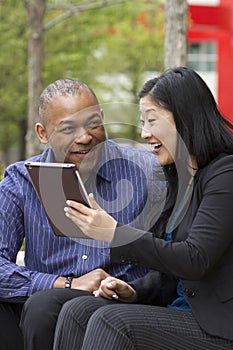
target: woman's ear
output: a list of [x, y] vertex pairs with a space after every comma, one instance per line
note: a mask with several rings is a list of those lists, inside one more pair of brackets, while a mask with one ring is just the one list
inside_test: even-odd
[[47, 133], [45, 127], [40, 123], [36, 123], [35, 127], [35, 131], [37, 135], [37, 136], [42, 144], [47, 144], [48, 142]]

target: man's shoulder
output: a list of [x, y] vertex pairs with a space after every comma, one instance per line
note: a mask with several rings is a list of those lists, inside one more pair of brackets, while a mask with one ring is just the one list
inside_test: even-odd
[[25, 160], [18, 161], [11, 164], [6, 168], [5, 172], [6, 174], [14, 172], [14, 174], [21, 173], [19, 174], [25, 175], [27, 172], [24, 164], [27, 162], [32, 161], [40, 161], [42, 157], [42, 154], [41, 154], [29, 158]]

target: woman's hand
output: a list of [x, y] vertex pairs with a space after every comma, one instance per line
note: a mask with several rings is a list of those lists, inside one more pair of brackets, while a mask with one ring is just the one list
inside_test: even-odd
[[93, 239], [107, 242], [111, 242], [114, 236], [114, 232], [117, 224], [117, 221], [101, 208], [99, 206], [95, 201], [92, 194], [90, 194], [89, 198], [93, 208], [88, 208], [88, 207], [77, 202], [69, 200], [67, 202], [68, 207], [64, 207], [65, 215], [70, 219], [82, 230], [84, 234]]
[[97, 297], [103, 297], [109, 299], [113, 299], [121, 301], [121, 302], [125, 302], [130, 303], [134, 301], [136, 297], [136, 291], [129, 285], [125, 282], [116, 278], [110, 276], [101, 281], [100, 288], [92, 293]]

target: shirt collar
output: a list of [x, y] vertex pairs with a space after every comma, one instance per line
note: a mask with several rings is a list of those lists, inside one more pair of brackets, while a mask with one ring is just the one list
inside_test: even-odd
[[[110, 156], [108, 148], [108, 142], [107, 139], [104, 143], [103, 149], [102, 149], [98, 160], [89, 177], [98, 176], [99, 176], [103, 179], [109, 182], [111, 182], [112, 178], [109, 168], [106, 164], [108, 160], [113, 158], [111, 152], [111, 158]], [[55, 159], [53, 151], [51, 147], [50, 146], [46, 146], [42, 154], [41, 161], [42, 162], [55, 162]]]

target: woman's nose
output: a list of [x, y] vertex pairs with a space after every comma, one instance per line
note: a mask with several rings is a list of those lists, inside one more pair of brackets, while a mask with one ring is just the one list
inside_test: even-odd
[[147, 138], [151, 137], [151, 133], [148, 129], [147, 130], [144, 126], [141, 131], [141, 138], [144, 139], [149, 139]]

